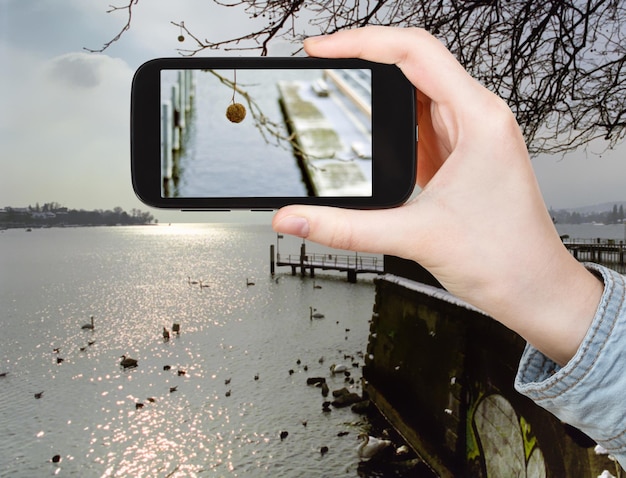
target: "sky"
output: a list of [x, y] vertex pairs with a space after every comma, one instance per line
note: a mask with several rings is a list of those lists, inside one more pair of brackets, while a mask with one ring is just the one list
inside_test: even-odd
[[[224, 214], [189, 213], [157, 210], [144, 205], [135, 196], [131, 186], [129, 117], [131, 81], [134, 71], [144, 62], [152, 58], [178, 55], [178, 29], [169, 22], [183, 20], [189, 28], [213, 39], [222, 39], [251, 31], [255, 24], [241, 9], [220, 7], [207, 0], [152, 0], [138, 3], [134, 8], [132, 27], [122, 38], [102, 54], [90, 53], [83, 48], [99, 48], [119, 31], [126, 21], [125, 12], [106, 13], [110, 4], [123, 5], [124, 1], [100, 0], [3, 0], [0, 4], [0, 59], [2, 63], [0, 82], [0, 205], [17, 207], [54, 202], [73, 209], [112, 209], [118, 205], [127, 211], [135, 208], [150, 212], [162, 222], [223, 221]], [[569, 154], [564, 157], [537, 157], [533, 162], [547, 206], [558, 209], [626, 200], [626, 144], [622, 143], [614, 150], [598, 155], [589, 152]], [[260, 218], [257, 212], [246, 215], [230, 214], [227, 218], [249, 220], [252, 214], [257, 214], [253, 220], [269, 221], [269, 216]], [[285, 45], [276, 44], [270, 54], [279, 55], [289, 51]], [[589, 148], [601, 152], [602, 146]]]

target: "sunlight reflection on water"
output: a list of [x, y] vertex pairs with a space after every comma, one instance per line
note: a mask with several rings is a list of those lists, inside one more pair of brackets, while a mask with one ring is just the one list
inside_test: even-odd
[[[346, 409], [323, 414], [320, 390], [305, 385], [307, 376], [326, 375], [332, 390], [348, 385], [341, 377], [329, 377], [329, 365], [365, 349], [374, 296], [371, 280], [348, 285], [343, 276], [318, 276], [324, 290], [314, 290], [310, 278], [291, 277], [286, 269], [278, 282], [269, 276], [269, 246], [276, 238], [269, 228], [186, 226], [161, 227], [58, 229], [4, 232], [1, 256], [3, 269], [15, 271], [10, 277], [3, 275], [0, 290], [1, 305], [0, 371], [9, 371], [0, 388], [0, 417], [7, 425], [0, 442], [0, 476], [38, 476], [61, 470], [64, 474], [86, 476], [357, 476], [355, 446], [361, 418]], [[160, 331], [180, 322], [181, 333], [164, 342]], [[309, 305], [322, 309], [328, 318], [314, 322], [309, 319]], [[138, 367], [124, 370], [119, 365], [122, 354], [138, 360]], [[280, 247], [297, 253], [301, 242], [284, 240]], [[94, 331], [80, 329], [92, 314], [96, 317]], [[333, 451], [321, 458], [318, 449], [325, 444]], [[50, 458], [57, 453], [63, 457], [59, 464], [50, 464]], [[280, 430], [289, 430], [288, 439], [280, 441]], [[34, 392], [45, 391], [41, 400], [33, 399]], [[337, 438], [338, 431], [349, 431], [348, 437]], [[246, 278], [254, 279], [255, 286], [246, 286]], [[209, 287], [189, 283], [201, 281]], [[359, 393], [358, 381], [352, 386]]]

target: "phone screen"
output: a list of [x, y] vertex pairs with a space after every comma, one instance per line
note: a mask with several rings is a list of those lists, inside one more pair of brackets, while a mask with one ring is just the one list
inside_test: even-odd
[[144, 63], [135, 73], [131, 95], [131, 166], [133, 186], [140, 199], [150, 206], [185, 209], [274, 209], [290, 203], [298, 203], [363, 208], [391, 207], [405, 201], [413, 190], [416, 166], [415, 90], [397, 67], [354, 59], [278, 58], [222, 58], [161, 58]]
[[237, 69], [161, 70], [161, 143], [162, 197], [257, 197], [286, 196], [295, 197], [318, 196], [372, 196], [372, 73], [370, 69], [273, 69], [265, 70]]

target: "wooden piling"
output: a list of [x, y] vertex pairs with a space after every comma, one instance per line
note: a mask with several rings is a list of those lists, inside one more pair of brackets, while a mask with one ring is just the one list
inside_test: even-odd
[[176, 82], [171, 86], [169, 99], [161, 102], [161, 149], [162, 189], [164, 196], [169, 196], [169, 183], [171, 179], [175, 181], [179, 171], [178, 158], [183, 148], [184, 136], [188, 118], [193, 106], [193, 99], [195, 95], [195, 79], [191, 70], [178, 71]]

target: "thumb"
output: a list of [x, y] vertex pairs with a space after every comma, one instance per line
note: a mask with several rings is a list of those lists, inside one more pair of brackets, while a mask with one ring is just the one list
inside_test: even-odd
[[[390, 233], [390, 231], [406, 231], [409, 227], [406, 211], [408, 204], [396, 208], [376, 210], [358, 210], [319, 206], [290, 205], [279, 210], [273, 219], [272, 226], [276, 232], [297, 236], [337, 249], [348, 250], [355, 250], [363, 252], [401, 255], [406, 252], [406, 238], [412, 236], [415, 241], [414, 234], [403, 235]], [[411, 226], [415, 226], [419, 230], [413, 217]]]

